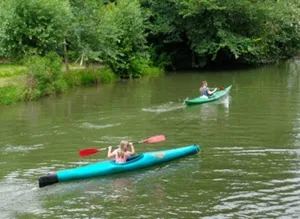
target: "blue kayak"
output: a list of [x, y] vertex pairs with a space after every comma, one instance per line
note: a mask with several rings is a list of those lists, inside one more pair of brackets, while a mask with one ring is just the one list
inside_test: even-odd
[[215, 101], [226, 95], [230, 90], [232, 86], [232, 85], [229, 86], [224, 89], [224, 88], [221, 90], [219, 90], [212, 94], [209, 98], [207, 97], [201, 97], [201, 96], [191, 99], [186, 99], [185, 102], [186, 105], [190, 105], [201, 104], [210, 102]]
[[132, 156], [128, 159], [126, 163], [119, 164], [112, 160], [108, 160], [95, 163], [75, 168], [57, 171], [58, 172], [52, 172], [40, 177], [39, 180], [39, 187], [42, 187], [56, 183], [82, 179], [102, 176], [114, 174], [124, 172], [136, 170], [167, 162], [183, 157], [197, 153], [200, 149], [200, 145], [191, 145], [188, 146], [172, 149], [158, 151], [148, 152], [143, 153]]

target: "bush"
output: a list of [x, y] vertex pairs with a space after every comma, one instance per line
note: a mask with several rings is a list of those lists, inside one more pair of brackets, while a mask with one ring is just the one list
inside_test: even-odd
[[45, 57], [37, 56], [32, 56], [25, 61], [28, 70], [27, 87], [27, 91], [25, 95], [28, 100], [35, 99], [41, 96], [49, 95], [62, 92], [62, 91], [66, 90], [68, 86], [63, 77], [62, 66], [62, 62], [59, 56], [53, 52], [49, 52]]
[[130, 75], [129, 73], [130, 78], [139, 78], [143, 76], [150, 76], [155, 77], [160, 75], [164, 73], [164, 72], [163, 68], [155, 67], [153, 66], [151, 61], [144, 58], [142, 57], [138, 57], [140, 58], [133, 58], [130, 62]]
[[2, 104], [7, 105], [18, 101], [22, 99], [22, 89], [18, 87], [14, 86], [8, 86], [10, 87], [6, 87], [0, 88], [0, 104]]
[[163, 74], [164, 74], [164, 70], [162, 68], [156, 67], [148, 67], [144, 69], [144, 73], [143, 74], [144, 76], [157, 77]]

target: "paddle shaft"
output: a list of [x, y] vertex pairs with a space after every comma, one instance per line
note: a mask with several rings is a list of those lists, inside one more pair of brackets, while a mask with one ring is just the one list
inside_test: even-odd
[[[144, 142], [144, 140], [141, 141], [135, 142], [134, 141], [133, 145], [136, 144], [140, 144]], [[104, 148], [98, 149], [100, 151], [108, 150], [109, 147]], [[120, 146], [118, 145], [114, 146], [116, 147]], [[129, 142], [130, 142], [130, 141], [129, 140]]]
[[[92, 155], [101, 151], [104, 151], [108, 149], [108, 147], [99, 149], [95, 148], [90, 148], [84, 149], [79, 151], [79, 156], [83, 157]], [[155, 135], [157, 136], [153, 136], [147, 139], [136, 142], [133, 144], [148, 143], [155, 143], [160, 142], [165, 140], [165, 136], [163, 135]]]

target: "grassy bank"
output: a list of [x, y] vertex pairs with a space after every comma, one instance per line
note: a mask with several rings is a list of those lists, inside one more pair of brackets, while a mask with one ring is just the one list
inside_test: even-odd
[[0, 103], [1, 105], [5, 104], [5, 105], [16, 102], [22, 100], [22, 92], [25, 86], [26, 78], [26, 66], [8, 64], [6, 63], [1, 63], [0, 66]]
[[[97, 68], [85, 69], [73, 67], [67, 72], [64, 70], [57, 81], [56, 78], [49, 78], [49, 75], [45, 75], [43, 78], [39, 77], [37, 81], [33, 75], [29, 73], [27, 68], [20, 65], [16, 65], [0, 64], [0, 104], [7, 105], [19, 101], [30, 100], [34, 100], [38, 99], [43, 96], [52, 95], [63, 92], [69, 88], [90, 84], [109, 83], [116, 80], [115, 74], [109, 70], [105, 68]], [[42, 89], [39, 84], [46, 85]], [[44, 82], [49, 79], [53, 79], [53, 81]], [[53, 75], [53, 72], [50, 72], [50, 75]], [[56, 88], [60, 86], [60, 90]], [[47, 70], [45, 68], [45, 73]]]
[[[92, 66], [88, 68], [85, 68], [81, 66], [74, 65], [70, 66], [70, 71], [64, 71], [62, 67], [59, 69], [53, 70], [53, 68], [48, 66], [53, 64], [53, 62], [50, 63], [38, 61], [37, 63], [32, 63], [32, 66], [4, 64], [0, 63], [0, 105], [8, 105], [20, 101], [36, 100], [44, 96], [57, 94], [71, 88], [93, 84], [101, 84], [114, 82], [120, 78], [109, 69], [102, 66]], [[144, 76], [148, 76], [155, 77], [161, 75], [163, 71], [160, 69], [154, 67], [145, 69], [145, 73]]]

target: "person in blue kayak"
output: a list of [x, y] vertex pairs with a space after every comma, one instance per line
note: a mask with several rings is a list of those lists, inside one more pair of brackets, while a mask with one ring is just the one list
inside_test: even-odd
[[135, 150], [132, 142], [129, 142], [125, 140], [122, 140], [120, 143], [119, 148], [112, 151], [112, 147], [110, 145], [108, 148], [108, 152], [107, 157], [110, 158], [114, 158], [116, 163], [125, 163], [128, 157], [135, 154]]
[[209, 98], [213, 93], [217, 91], [217, 88], [216, 88], [211, 91], [208, 87], [207, 81], [202, 81], [202, 85], [199, 89], [200, 93], [200, 97]]

